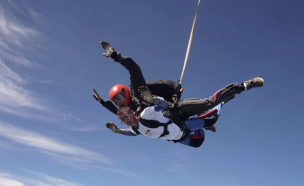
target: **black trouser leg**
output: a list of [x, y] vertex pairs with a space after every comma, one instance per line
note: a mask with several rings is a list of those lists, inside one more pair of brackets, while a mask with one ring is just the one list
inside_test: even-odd
[[235, 95], [241, 93], [244, 89], [243, 85], [239, 86], [238, 83], [237, 83], [233, 83], [228, 85], [217, 91], [214, 95], [204, 99], [196, 98], [186, 99], [178, 103], [178, 106], [185, 117], [189, 117], [198, 114], [200, 114], [214, 107], [222, 102], [224, 102], [233, 99]]

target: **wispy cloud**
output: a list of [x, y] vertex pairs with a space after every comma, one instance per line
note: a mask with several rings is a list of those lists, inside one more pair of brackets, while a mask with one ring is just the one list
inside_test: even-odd
[[0, 5], [0, 87], [0, 112], [7, 113], [25, 118], [41, 120], [52, 123], [71, 121], [75, 120], [79, 122], [84, 122], [79, 118], [68, 111], [64, 113], [55, 106], [56, 102], [52, 101], [51, 98], [46, 99], [36, 91], [31, 90], [28, 86], [30, 83], [37, 82], [45, 84], [58, 84], [58, 82], [51, 80], [42, 80], [36, 77], [34, 78], [30, 76], [29, 79], [25, 79], [23, 74], [18, 72], [27, 73], [27, 71], [23, 68], [30, 68], [34, 70], [41, 67], [39, 64], [28, 59], [28, 56], [38, 53], [36, 49], [41, 49], [38, 44], [40, 40], [44, 37], [38, 30], [27, 25], [17, 19], [12, 13], [17, 11], [21, 15], [34, 17], [34, 19], [42, 19], [41, 15], [26, 5], [24, 6], [20, 6], [12, 1], [7, 1]]
[[42, 113], [48, 114], [52, 112], [52, 110], [46, 106], [51, 105], [45, 101], [34, 93], [23, 87], [26, 85], [27, 81], [23, 79], [20, 75], [15, 72], [5, 64], [5, 63], [0, 57], [0, 111], [16, 115], [23, 117], [30, 118], [42, 119], [47, 120]]
[[171, 173], [178, 174], [186, 176], [187, 175], [185, 171], [186, 166], [182, 164], [178, 163], [174, 163], [171, 165], [166, 167], [166, 170]]
[[0, 142], [0, 151], [2, 151], [5, 147], [5, 149], [14, 150], [18, 150], [12, 146], [13, 145], [7, 142], [1, 141]]
[[91, 126], [79, 127], [70, 127], [70, 129], [75, 131], [82, 132], [87, 132], [100, 130], [104, 130], [104, 127], [103, 127], [99, 125], [89, 125]]
[[62, 114], [64, 119], [67, 121], [69, 121], [73, 119], [78, 121], [81, 122], [82, 120], [70, 113], [66, 113], [68, 114], [64, 113]]
[[37, 21], [41, 23], [41, 21], [43, 17], [43, 16], [32, 9], [31, 8], [27, 8], [28, 13]]
[[0, 173], [0, 186], [24, 186], [24, 185], [23, 183], [18, 181], [11, 178], [10, 179], [10, 175], [5, 174], [3, 175], [7, 177], [3, 177]]
[[28, 184], [35, 186], [41, 185], [50, 186], [82, 186], [82, 184], [73, 182], [71, 182], [61, 179], [49, 176], [45, 174], [35, 172], [36, 176], [40, 178], [40, 180], [35, 179], [23, 178], [22, 179]]
[[60, 84], [58, 82], [51, 80], [38, 80], [37, 82], [45, 84]]
[[82, 158], [68, 156], [57, 154], [59, 153], [55, 153], [43, 150], [40, 150], [38, 151], [52, 157], [55, 161], [61, 164], [66, 165], [73, 168], [81, 170], [92, 170], [92, 161]]
[[[35, 63], [31, 62], [25, 57], [27, 53], [33, 52], [33, 48], [36, 46], [35, 42], [41, 34], [35, 29], [22, 25], [4, 6], [0, 5], [0, 48], [1, 46], [0, 55], [0, 111], [24, 117], [30, 118], [45, 119], [40, 112], [51, 112], [51, 109], [46, 106], [49, 105], [33, 92], [25, 88], [28, 82], [14, 70], [9, 64], [15, 63], [14, 67], [27, 67], [34, 68], [39, 66]], [[8, 0], [8, 4], [20, 11], [14, 3]]]
[[34, 147], [43, 152], [47, 152], [52, 155], [57, 155], [57, 158], [61, 158], [70, 159], [71, 161], [76, 160], [81, 160], [84, 162], [97, 163], [95, 162], [106, 163], [111, 163], [111, 159], [103, 156], [97, 153], [72, 145], [67, 144], [63, 142], [57, 141], [41, 135], [33, 132], [27, 131], [17, 127], [4, 123], [0, 121], [0, 135], [13, 141], [23, 145]]
[[34, 178], [30, 178], [22, 176], [8, 174], [6, 173], [0, 172], [0, 186], [26, 186], [24, 185], [31, 186], [82, 186], [82, 184], [74, 182], [67, 181], [62, 179], [56, 178], [45, 174], [39, 173], [32, 171], [27, 171], [31, 173], [33, 173], [32, 174]]
[[43, 106], [39, 102], [32, 94], [21, 86], [27, 82], [21, 78], [18, 74], [13, 71], [5, 64], [3, 60], [0, 59], [0, 103], [5, 105], [8, 106], [10, 105], [14, 107], [26, 107], [38, 110], [48, 110]]
[[128, 171], [126, 171], [119, 169], [108, 168], [100, 166], [96, 166], [96, 167], [106, 171], [112, 172], [114, 173], [123, 175], [129, 177], [140, 177], [139, 175], [132, 173]]
[[14, 18], [14, 16], [2, 6], [0, 6], [0, 32], [1, 40], [0, 45], [2, 49], [0, 50], [0, 54], [4, 60], [29, 67], [35, 67], [36, 63], [32, 63], [25, 58], [25, 52], [32, 51], [35, 46], [35, 38], [40, 35], [38, 31], [34, 29], [24, 26]]

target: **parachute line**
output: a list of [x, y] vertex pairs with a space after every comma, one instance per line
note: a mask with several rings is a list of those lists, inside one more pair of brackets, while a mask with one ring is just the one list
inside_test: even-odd
[[193, 35], [194, 30], [197, 16], [199, 6], [200, 2], [200, 0], [198, 2], [198, 3], [195, 16], [193, 23], [193, 24], [189, 40], [186, 54], [183, 68], [180, 80], [179, 81], [180, 85], [181, 84], [184, 73], [184, 72], [186, 65], [190, 49], [192, 41]]

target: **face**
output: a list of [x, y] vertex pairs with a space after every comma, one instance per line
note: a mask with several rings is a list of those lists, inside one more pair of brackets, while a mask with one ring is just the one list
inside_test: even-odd
[[117, 117], [124, 123], [129, 126], [136, 126], [137, 124], [137, 120], [134, 114], [134, 112], [130, 111], [132, 112], [127, 112], [125, 111], [120, 115]]
[[118, 93], [112, 98], [112, 102], [119, 108], [123, 106], [124, 106], [124, 105], [126, 101], [126, 100], [125, 96], [121, 93]]

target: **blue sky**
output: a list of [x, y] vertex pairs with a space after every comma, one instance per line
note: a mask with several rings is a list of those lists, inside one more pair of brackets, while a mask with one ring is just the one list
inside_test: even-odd
[[207, 185], [212, 186], [303, 185], [304, 158], [303, 119], [302, 121], [304, 54], [303, 1], [247, 0], [225, 0], [201, 1], [191, 49], [182, 85], [185, 90], [181, 98], [207, 97], [229, 83], [245, 81], [254, 77], [261, 77], [265, 79], [265, 86], [242, 93], [223, 107], [220, 118], [217, 123], [217, 133], [206, 132], [205, 143], [198, 149], [157, 139], [146, 138], [142, 136], [130, 137], [114, 134], [104, 126], [108, 122], [114, 122], [121, 128], [128, 128], [120, 124], [118, 119], [93, 99], [91, 86], [94, 86], [102, 98], [107, 99], [109, 89], [116, 84], [129, 85], [129, 74], [121, 65], [101, 55], [104, 51], [99, 43], [102, 39], [108, 42], [123, 55], [132, 57], [141, 67], [147, 81], [162, 79], [179, 80], [182, 69], [192, 24], [198, 0], [156, 0], [66, 1], [10, 1], [0, 0], [0, 186], [84, 186], [111, 185]]

